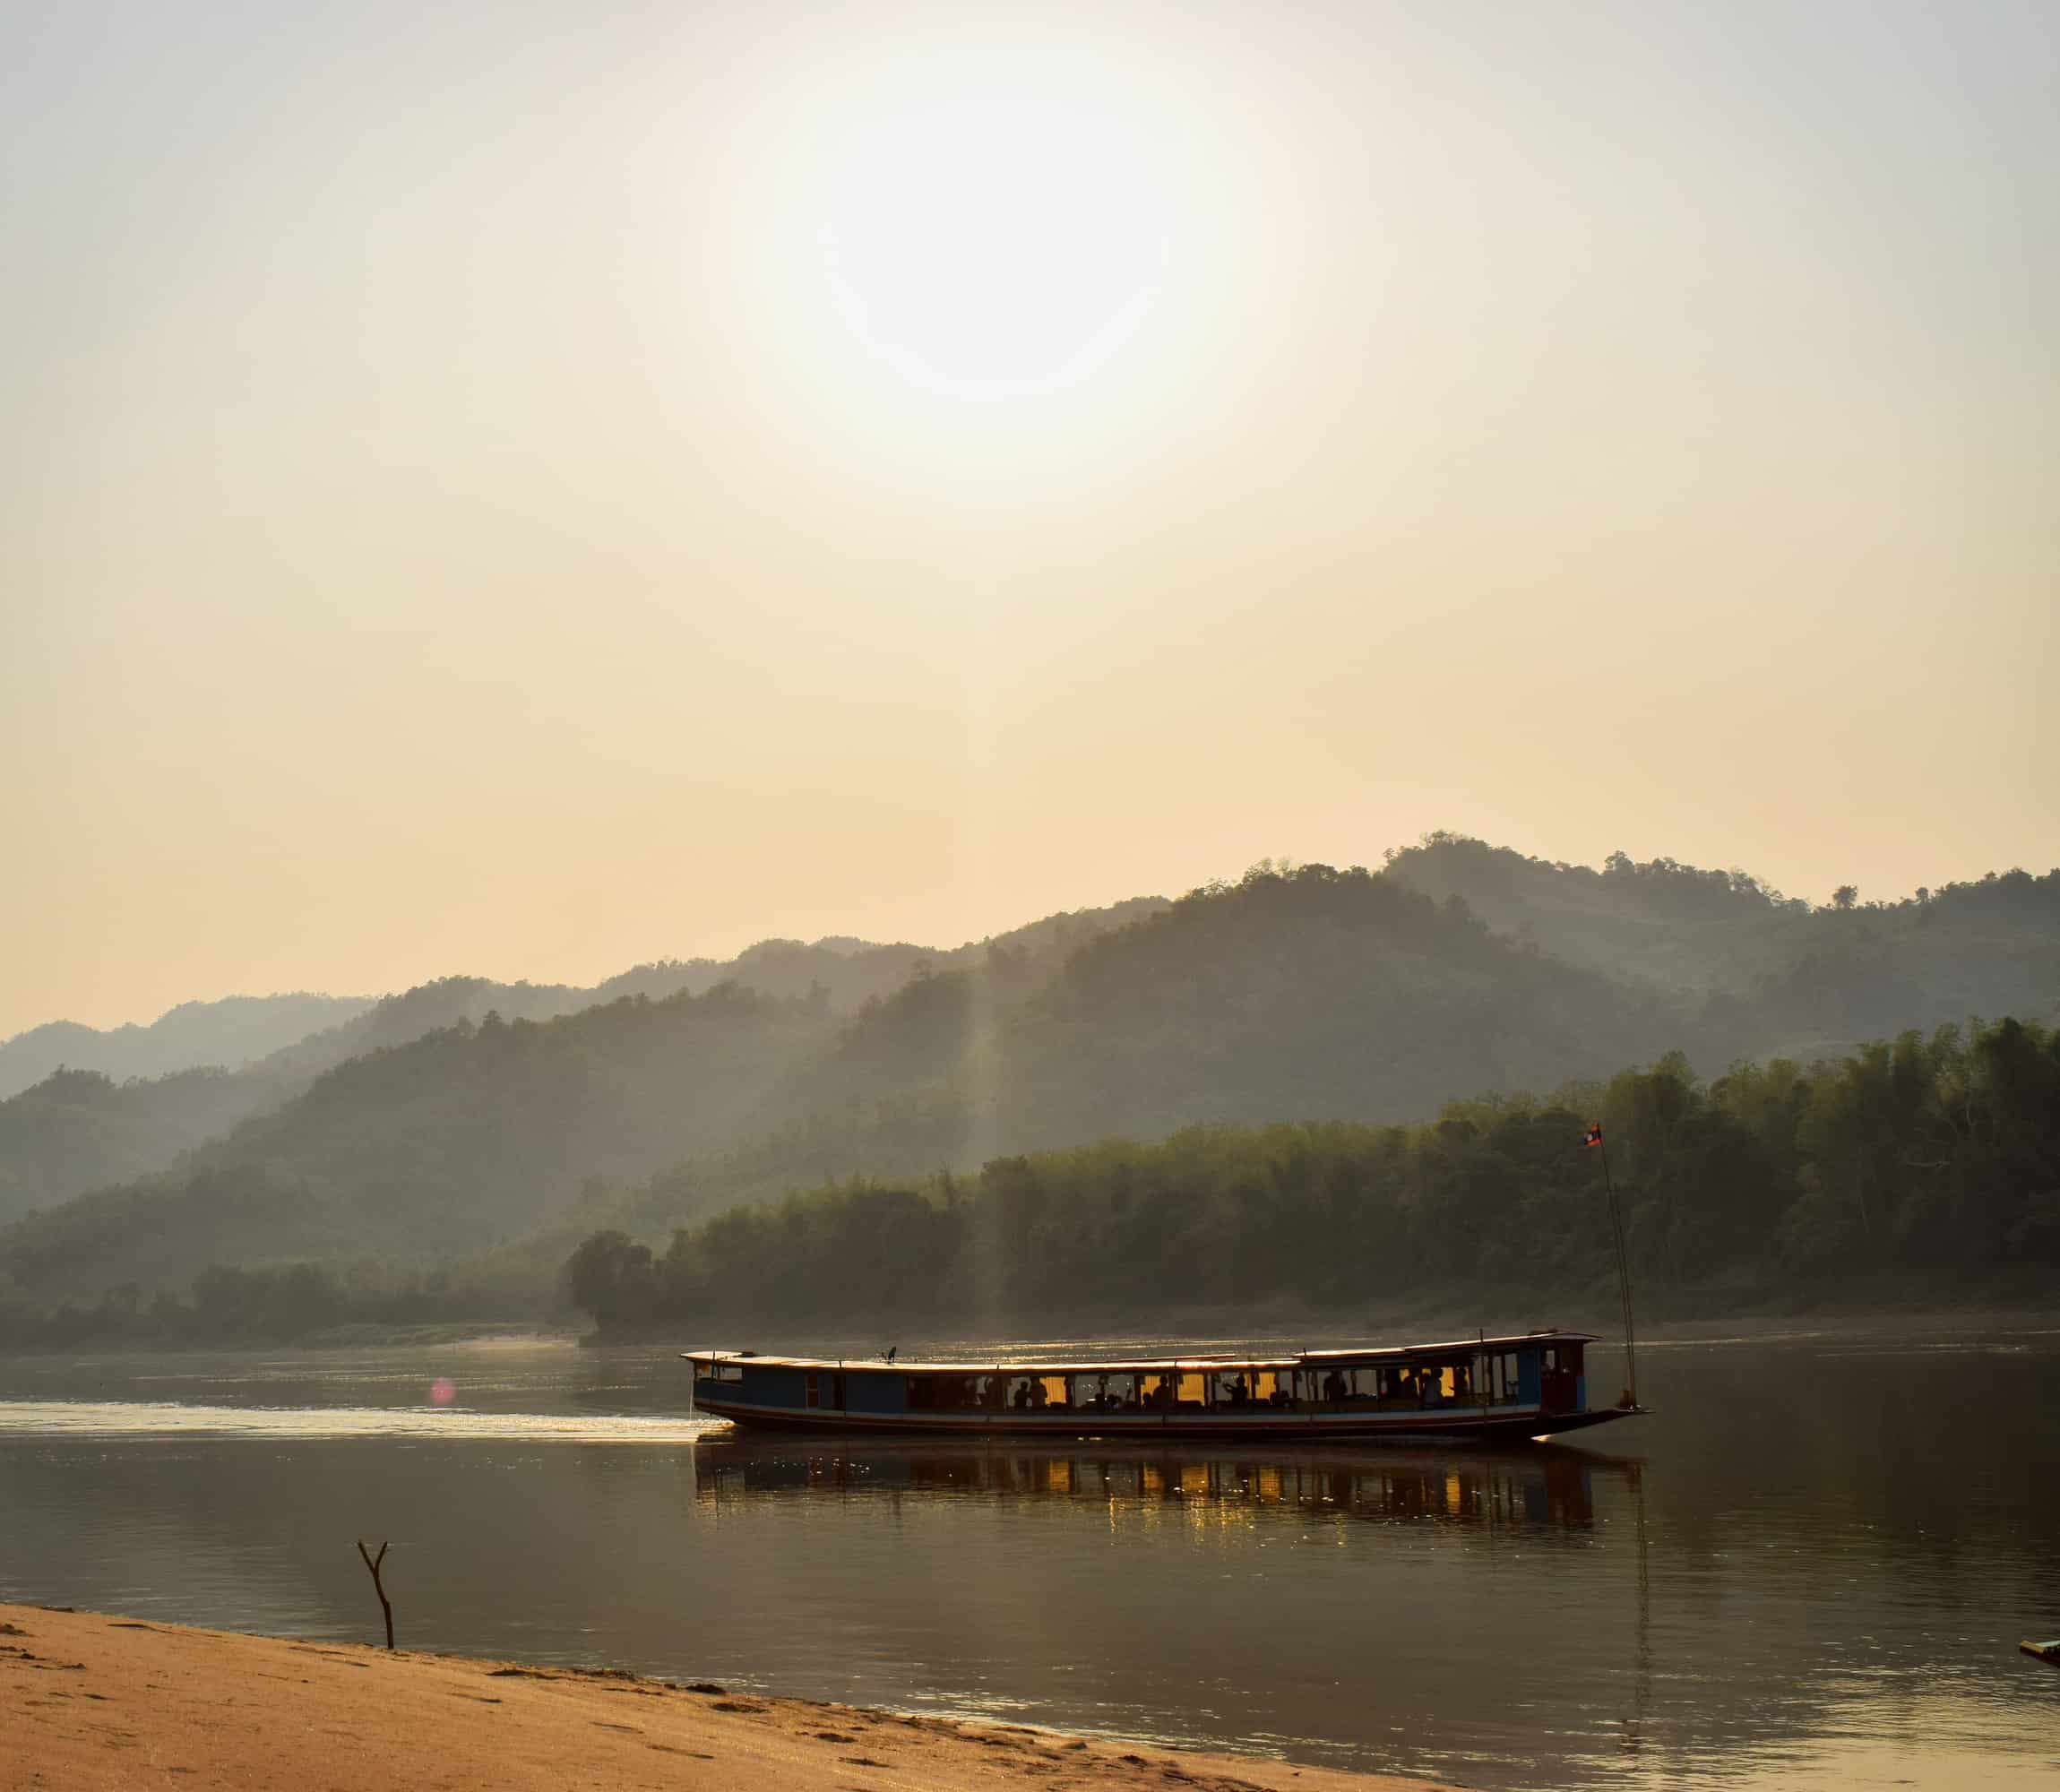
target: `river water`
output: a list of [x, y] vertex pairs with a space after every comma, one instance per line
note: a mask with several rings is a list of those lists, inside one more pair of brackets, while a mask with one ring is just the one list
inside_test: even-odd
[[[672, 1352], [491, 1343], [353, 1352], [0, 1358], [0, 1596], [287, 1635], [375, 1640], [379, 1613], [352, 1540], [391, 1538], [386, 1572], [401, 1645], [721, 1681], [728, 1685], [1420, 1773], [1477, 1788], [2060, 1788], [2060, 1672], [2018, 1652], [2020, 1638], [2060, 1636], [2060, 1330], [2021, 1324], [1862, 1329], [1642, 1346], [1641, 1390], [1654, 1416], [1530, 1450], [989, 1445], [747, 1441], [686, 1416], [684, 1367]], [[1614, 1387], [1618, 1366], [1595, 1348], [1591, 1384]]]

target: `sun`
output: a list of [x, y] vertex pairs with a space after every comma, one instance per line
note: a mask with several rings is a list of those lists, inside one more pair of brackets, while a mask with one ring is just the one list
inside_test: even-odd
[[1165, 278], [1176, 219], [1148, 133], [1129, 118], [1066, 95], [1006, 83], [987, 83], [859, 122], [830, 156], [816, 237], [823, 274], [843, 323], [864, 347], [915, 387], [956, 400], [996, 401], [1029, 397], [1080, 384], [1116, 358], [1147, 324]]

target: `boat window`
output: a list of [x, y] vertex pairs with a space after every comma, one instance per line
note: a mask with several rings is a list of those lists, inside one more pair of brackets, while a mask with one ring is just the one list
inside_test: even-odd
[[1455, 1383], [1454, 1372], [1450, 1366], [1422, 1364], [1415, 1366], [1412, 1382], [1404, 1383], [1405, 1391], [1412, 1395], [1418, 1404], [1427, 1406], [1439, 1404], [1452, 1398]]
[[1006, 1378], [1006, 1405], [1013, 1411], [1042, 1411], [1055, 1407], [1064, 1409], [1067, 1405], [1065, 1376], [1017, 1375]]
[[807, 1408], [818, 1408], [821, 1403], [820, 1376], [816, 1372], [807, 1372], [806, 1375], [805, 1403]]
[[1139, 1375], [1132, 1372], [1097, 1373], [1075, 1376], [1080, 1409], [1087, 1411], [1117, 1411], [1137, 1409]]
[[1200, 1372], [1185, 1372], [1179, 1375], [1176, 1397], [1180, 1405], [1200, 1407], [1207, 1402], [1207, 1376]]
[[1519, 1360], [1516, 1352], [1499, 1353], [1490, 1359], [1492, 1393], [1495, 1400], [1500, 1402], [1515, 1401], [1520, 1396], [1520, 1381]]
[[1354, 1398], [1358, 1391], [1357, 1385], [1361, 1371], [1333, 1368], [1320, 1373], [1311, 1372], [1315, 1397], [1332, 1403], [1344, 1402]]

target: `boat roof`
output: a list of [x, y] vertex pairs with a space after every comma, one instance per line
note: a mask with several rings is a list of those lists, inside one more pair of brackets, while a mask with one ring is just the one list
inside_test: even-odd
[[842, 1358], [789, 1356], [732, 1349], [699, 1349], [680, 1352], [683, 1358], [697, 1362], [746, 1363], [759, 1366], [815, 1371], [890, 1370], [897, 1373], [978, 1374], [1035, 1374], [1195, 1372], [1230, 1369], [1270, 1370], [1447, 1357], [1550, 1342], [1587, 1343], [1598, 1335], [1553, 1328], [1493, 1337], [1481, 1336], [1436, 1342], [1302, 1351], [1288, 1355], [1238, 1353], [1191, 1354], [1170, 1357], [1135, 1357], [1093, 1360], [1047, 1360], [1013, 1357], [961, 1361], [897, 1359], [889, 1362], [878, 1355]]

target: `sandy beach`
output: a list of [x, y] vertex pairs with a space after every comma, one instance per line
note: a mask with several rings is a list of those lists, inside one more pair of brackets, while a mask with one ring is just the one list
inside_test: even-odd
[[1427, 1782], [874, 1710], [637, 1678], [624, 1673], [553, 1669], [333, 1642], [254, 1637], [81, 1612], [0, 1604], [0, 1788], [75, 1792], [161, 1786], [239, 1788], [239, 1792], [392, 1792], [392, 1788], [697, 1792], [785, 1792], [832, 1788], [864, 1792], [952, 1792], [989, 1787], [1186, 1786], [1211, 1792], [1437, 1792]]

